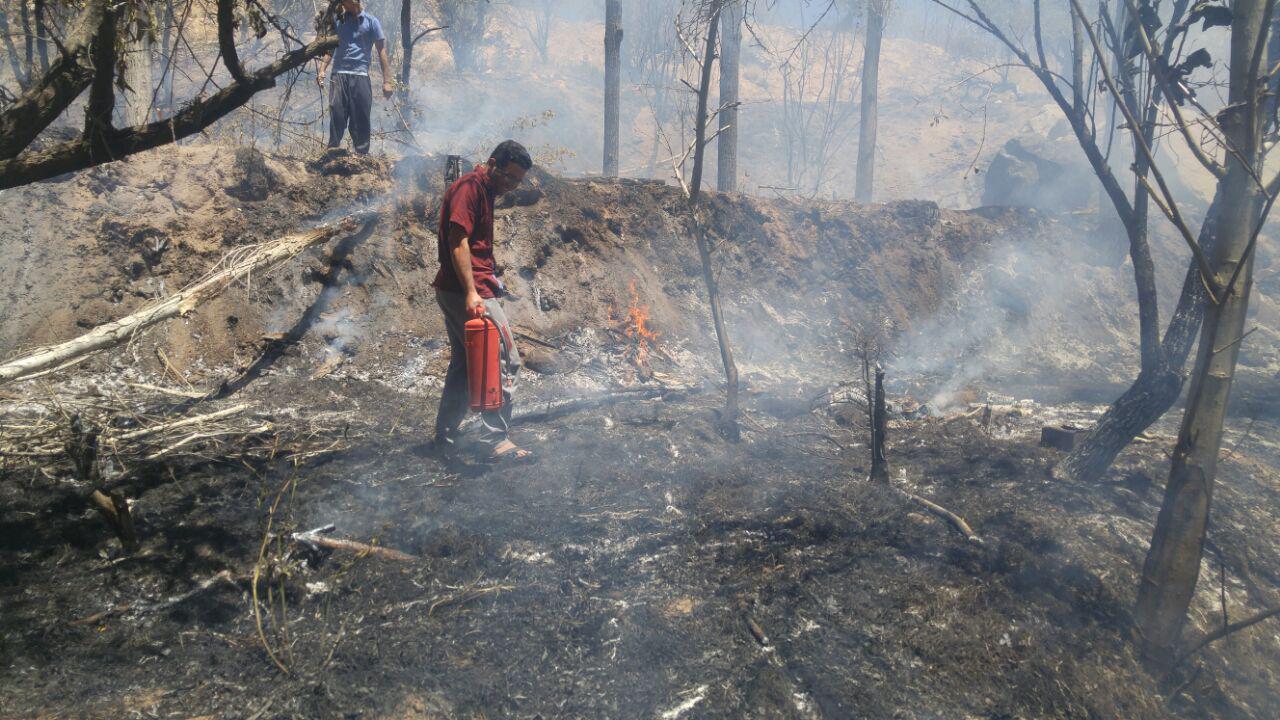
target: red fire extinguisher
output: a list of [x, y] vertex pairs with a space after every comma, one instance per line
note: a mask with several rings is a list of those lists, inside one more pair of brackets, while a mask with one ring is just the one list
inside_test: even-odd
[[501, 379], [499, 363], [500, 359], [500, 338], [498, 326], [491, 318], [486, 315], [468, 320], [465, 324], [465, 344], [467, 361], [470, 403], [470, 409], [474, 411], [487, 411], [500, 409], [502, 405]]

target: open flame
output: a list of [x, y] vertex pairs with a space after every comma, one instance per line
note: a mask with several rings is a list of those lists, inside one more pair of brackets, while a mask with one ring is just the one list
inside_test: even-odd
[[658, 349], [657, 340], [660, 334], [649, 326], [650, 318], [649, 305], [641, 303], [636, 282], [633, 278], [629, 284], [630, 304], [622, 318], [618, 319], [614, 307], [610, 307], [609, 313], [615, 332], [628, 340], [627, 356], [631, 363], [647, 376], [651, 372], [649, 368], [649, 359], [651, 352]]

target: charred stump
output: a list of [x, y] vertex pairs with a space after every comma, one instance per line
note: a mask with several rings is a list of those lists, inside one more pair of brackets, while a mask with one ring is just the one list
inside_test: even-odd
[[874, 376], [874, 383], [873, 400], [871, 404], [871, 417], [870, 428], [871, 440], [870, 444], [872, 461], [870, 475], [871, 481], [889, 483], [889, 475], [885, 449], [885, 444], [887, 421], [887, 417], [884, 387], [884, 370], [877, 365]]
[[71, 419], [70, 437], [64, 445], [64, 449], [73, 464], [77, 477], [81, 480], [95, 486], [87, 499], [113, 530], [126, 550], [133, 551], [139, 547], [139, 541], [130, 511], [128, 501], [119, 490], [107, 490], [102, 487], [98, 451], [99, 430], [83, 422], [78, 415]]

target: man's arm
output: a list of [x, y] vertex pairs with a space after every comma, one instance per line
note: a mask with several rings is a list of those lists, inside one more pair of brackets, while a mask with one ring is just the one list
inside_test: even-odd
[[483, 301], [477, 292], [472, 271], [471, 255], [468, 238], [465, 230], [460, 225], [450, 223], [448, 239], [451, 258], [455, 272], [464, 290], [466, 298], [465, 305], [470, 314], [477, 316], [482, 315], [484, 311]]
[[323, 88], [325, 75], [332, 57], [331, 53], [320, 56], [317, 74], [317, 85]]
[[379, 39], [375, 43], [381, 68], [383, 83], [383, 90], [384, 98], [390, 98], [393, 93], [393, 80], [390, 69], [388, 56], [385, 45], [385, 39]]

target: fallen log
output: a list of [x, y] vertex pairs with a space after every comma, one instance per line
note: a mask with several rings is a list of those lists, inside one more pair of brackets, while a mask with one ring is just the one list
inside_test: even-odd
[[416, 561], [418, 557], [392, 549], [376, 546], [356, 541], [327, 537], [321, 533], [332, 531], [333, 526], [329, 525], [322, 528], [304, 532], [293, 533], [289, 536], [293, 541], [316, 548], [324, 548], [378, 556], [390, 560], [406, 562]]
[[75, 339], [56, 345], [39, 348], [23, 356], [0, 365], [0, 383], [17, 380], [97, 351], [111, 347], [126, 341], [145, 328], [164, 320], [189, 313], [199, 304], [220, 294], [233, 282], [267, 272], [305, 250], [370, 222], [377, 216], [373, 212], [346, 218], [305, 232], [289, 235], [263, 244], [238, 248], [225, 256], [205, 278], [172, 296], [151, 304], [132, 314], [97, 327]]

